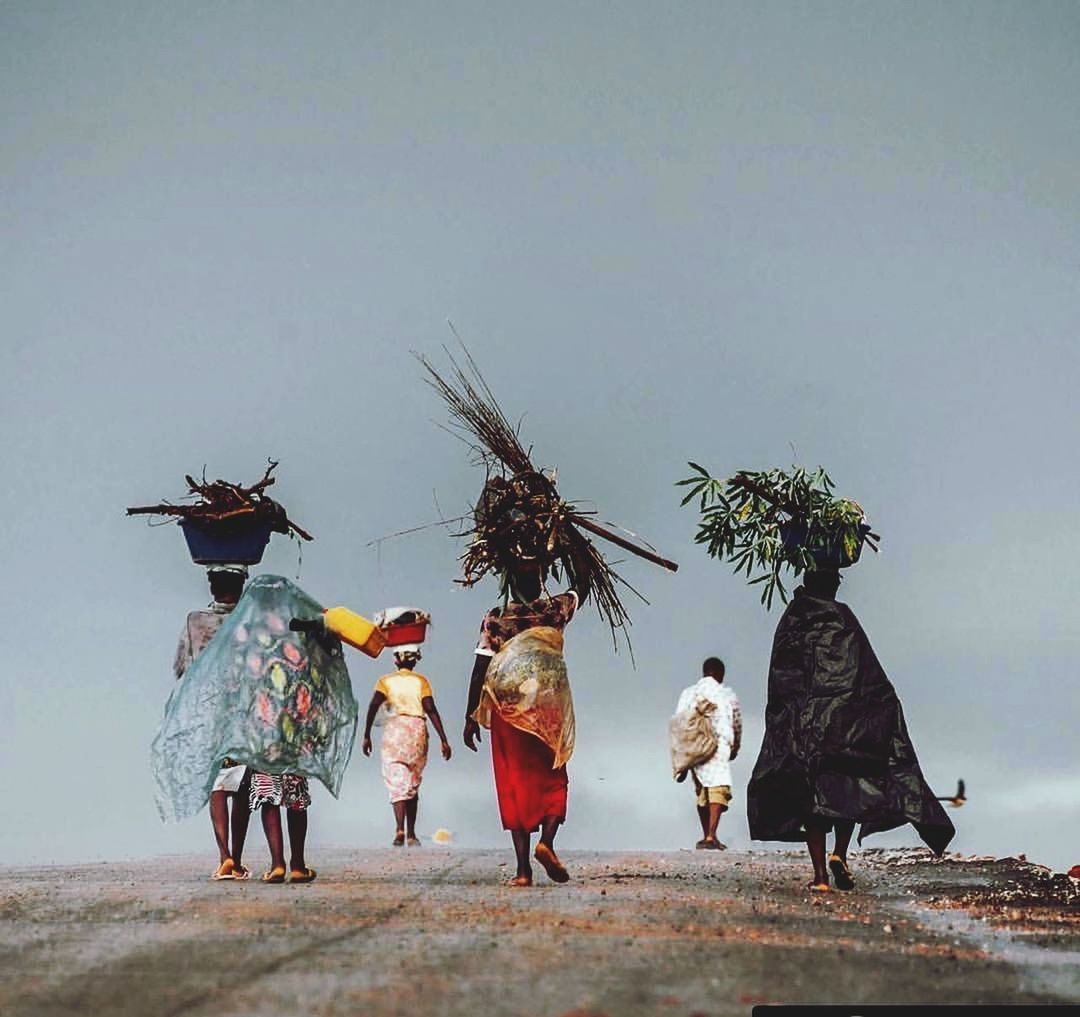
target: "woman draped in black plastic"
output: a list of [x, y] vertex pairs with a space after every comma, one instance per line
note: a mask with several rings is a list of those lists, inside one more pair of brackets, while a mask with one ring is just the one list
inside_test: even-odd
[[[769, 671], [765, 735], [747, 792], [750, 833], [754, 840], [806, 841], [813, 867], [812, 892], [828, 892], [830, 869], [838, 889], [852, 890], [855, 882], [847, 863], [847, 851], [856, 821], [860, 824], [859, 838], [910, 823], [933, 852], [942, 854], [956, 830], [924, 779], [905, 724], [901, 704], [853, 611], [835, 599], [840, 580], [837, 570], [808, 571], [776, 628]], [[834, 851], [826, 858], [826, 834], [834, 830]]]

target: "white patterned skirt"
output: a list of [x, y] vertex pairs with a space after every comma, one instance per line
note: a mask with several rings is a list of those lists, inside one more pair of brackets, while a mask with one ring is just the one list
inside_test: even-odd
[[391, 802], [406, 801], [417, 797], [428, 755], [428, 732], [426, 718], [406, 715], [392, 715], [384, 726], [381, 742], [381, 771]]

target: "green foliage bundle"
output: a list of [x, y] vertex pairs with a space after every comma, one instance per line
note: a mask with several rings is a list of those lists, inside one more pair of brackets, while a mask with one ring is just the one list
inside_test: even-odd
[[704, 467], [689, 461], [693, 475], [676, 483], [689, 489], [680, 504], [699, 503], [700, 520], [695, 542], [704, 545], [711, 557], [732, 562], [735, 574], [745, 573], [750, 585], [762, 584], [761, 602], [769, 608], [776, 592], [786, 604], [787, 594], [780, 573], [787, 568], [794, 577], [816, 568], [841, 567], [857, 562], [864, 539], [876, 551], [877, 537], [866, 524], [863, 509], [853, 500], [833, 497], [834, 483], [822, 467], [812, 472], [797, 466], [790, 470], [740, 471], [728, 479], [715, 479]]

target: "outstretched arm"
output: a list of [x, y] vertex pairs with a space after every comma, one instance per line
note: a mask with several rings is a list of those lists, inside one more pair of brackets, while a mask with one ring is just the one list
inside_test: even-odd
[[386, 696], [377, 690], [373, 695], [368, 708], [362, 745], [362, 750], [365, 756], [370, 756], [372, 751], [371, 730], [375, 716], [382, 704], [386, 700]]
[[473, 751], [477, 751], [476, 744], [480, 739], [480, 724], [472, 717], [479, 705], [485, 677], [491, 658], [484, 654], [476, 654], [470, 682], [463, 736], [466, 747]]
[[430, 719], [441, 741], [441, 749], [443, 758], [448, 761], [451, 757], [451, 747], [446, 736], [440, 715], [435, 704], [433, 697], [427, 696], [422, 699], [422, 707]]

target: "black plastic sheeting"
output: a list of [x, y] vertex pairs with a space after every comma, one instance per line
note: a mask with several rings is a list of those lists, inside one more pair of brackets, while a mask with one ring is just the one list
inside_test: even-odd
[[810, 596], [800, 587], [777, 625], [770, 664], [764, 740], [748, 786], [748, 815], [751, 837], [756, 840], [803, 841], [808, 816], [854, 820], [860, 823], [859, 838], [912, 823], [925, 844], [941, 855], [956, 831], [922, 775], [897, 696], [855, 615], [845, 604]]

